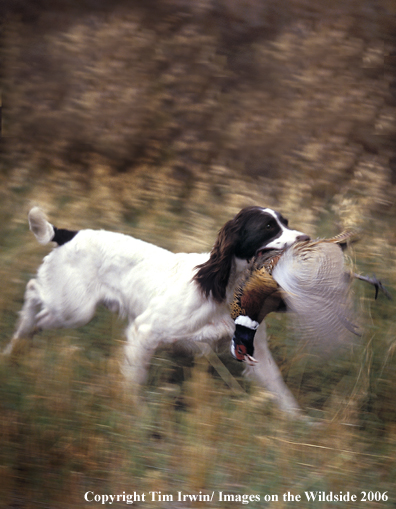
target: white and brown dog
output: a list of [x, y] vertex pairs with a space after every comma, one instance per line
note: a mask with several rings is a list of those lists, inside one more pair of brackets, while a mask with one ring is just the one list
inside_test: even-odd
[[[38, 330], [81, 327], [93, 318], [97, 305], [101, 304], [127, 318], [124, 373], [131, 382], [141, 383], [145, 380], [151, 357], [158, 345], [178, 341], [216, 341], [232, 337], [235, 325], [230, 316], [229, 304], [233, 296], [236, 281], [252, 257], [264, 250], [283, 249], [297, 241], [310, 239], [301, 232], [289, 229], [287, 220], [271, 209], [258, 207], [246, 207], [223, 226], [210, 253], [173, 253], [149, 243], [118, 233], [90, 229], [78, 231], [59, 229], [49, 223], [41, 209], [34, 207], [29, 214], [30, 228], [40, 243], [54, 242], [58, 245], [45, 257], [36, 277], [28, 282], [17, 331], [4, 353], [10, 354], [20, 337], [32, 337]], [[291, 412], [298, 411], [298, 405], [285, 384], [267, 346], [265, 324], [261, 323], [255, 339], [255, 357], [258, 362], [246, 370], [261, 384], [274, 394], [281, 408]]]

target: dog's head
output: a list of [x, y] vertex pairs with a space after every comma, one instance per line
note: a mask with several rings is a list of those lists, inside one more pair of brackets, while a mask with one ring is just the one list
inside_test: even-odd
[[238, 258], [244, 260], [249, 260], [254, 256], [262, 252], [272, 250], [281, 250], [293, 244], [297, 241], [308, 240], [308, 236], [299, 231], [288, 228], [288, 220], [279, 213], [269, 208], [249, 207], [241, 210], [235, 217], [224, 226], [223, 230], [228, 238], [230, 231], [236, 230], [235, 241], [236, 239], [234, 255]]
[[207, 297], [211, 293], [216, 300], [220, 302], [224, 300], [233, 260], [248, 261], [257, 254], [269, 250], [280, 250], [292, 245], [295, 241], [309, 240], [308, 236], [299, 231], [289, 229], [287, 220], [280, 214], [268, 208], [254, 206], [242, 209], [234, 218], [226, 223], [220, 231], [211, 253], [208, 261], [198, 267], [198, 271], [194, 278], [200, 286], [203, 292]]

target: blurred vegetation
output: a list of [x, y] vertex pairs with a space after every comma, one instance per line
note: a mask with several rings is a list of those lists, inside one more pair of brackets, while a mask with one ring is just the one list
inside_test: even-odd
[[[309, 0], [165, 0], [129, 1], [3, 0], [0, 5], [1, 83], [3, 111], [0, 182], [0, 274], [3, 282], [0, 294], [1, 347], [11, 338], [26, 283], [48, 250], [37, 245], [27, 229], [26, 212], [33, 203], [42, 205], [56, 225], [75, 228], [92, 227], [123, 231], [173, 250], [209, 250], [221, 225], [246, 204], [260, 204], [281, 210], [294, 226], [314, 236], [336, 234], [345, 226], [361, 227], [362, 239], [348, 255], [359, 271], [379, 276], [396, 296], [395, 248], [396, 122], [396, 7], [392, 0], [313, 1]], [[224, 352], [219, 356], [225, 365], [164, 350], [157, 353], [145, 392], [145, 404], [138, 408], [122, 384], [117, 364], [122, 351], [122, 324], [103, 310], [89, 326], [77, 331], [43, 333], [12, 363], [0, 360], [1, 464], [0, 499], [6, 508], [84, 507], [84, 492], [111, 493], [160, 491], [167, 493], [221, 490], [234, 493], [302, 493], [307, 490], [386, 491], [395, 502], [396, 404], [395, 335], [394, 304], [381, 297], [374, 303], [372, 290], [356, 282], [356, 303], [366, 330], [358, 345], [327, 359], [295, 339], [285, 316], [268, 317], [271, 348], [288, 384], [305, 411], [323, 424], [319, 427], [288, 420], [273, 407], [269, 395], [242, 380], [239, 366]], [[157, 502], [146, 507], [163, 507]]]

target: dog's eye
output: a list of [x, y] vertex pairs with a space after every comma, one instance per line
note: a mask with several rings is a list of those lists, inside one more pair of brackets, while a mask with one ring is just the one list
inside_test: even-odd
[[275, 224], [273, 221], [270, 221], [270, 222], [266, 224], [265, 228], [266, 230], [270, 230], [270, 229], [274, 228]]

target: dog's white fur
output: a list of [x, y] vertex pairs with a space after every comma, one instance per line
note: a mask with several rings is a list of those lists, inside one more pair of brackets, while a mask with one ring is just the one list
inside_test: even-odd
[[[29, 281], [17, 331], [4, 353], [10, 354], [19, 338], [32, 336], [37, 330], [78, 327], [87, 324], [92, 318], [98, 304], [102, 303], [111, 310], [127, 318], [124, 371], [125, 376], [132, 382], [142, 383], [145, 379], [152, 354], [159, 344], [180, 341], [214, 341], [232, 337], [235, 325], [230, 316], [229, 305], [239, 273], [246, 267], [248, 260], [237, 258], [232, 238], [247, 234], [248, 222], [243, 227], [233, 223], [232, 233], [226, 228], [232, 220], [222, 229], [211, 253], [173, 253], [154, 245], [123, 234], [106, 231], [81, 230], [69, 241], [54, 249], [44, 259], [36, 278]], [[274, 394], [281, 408], [290, 411], [298, 411], [298, 405], [285, 384], [268, 348], [264, 323], [261, 323], [255, 339], [255, 356], [258, 363], [248, 368], [249, 374]], [[226, 249], [230, 258], [230, 267], [226, 283], [224, 300], [208, 291], [203, 291], [198, 280], [194, 279], [200, 266], [204, 266], [217, 256], [216, 250]], [[259, 225], [263, 217], [274, 217], [278, 235], [265, 244], [254, 246], [254, 251], [267, 247], [282, 248], [296, 241], [302, 234], [298, 231], [287, 229], [287, 224], [280, 215], [271, 210], [257, 207], [250, 211], [252, 219]], [[54, 228], [47, 220], [43, 212], [36, 207], [29, 214], [30, 227], [39, 242], [45, 244], [54, 238]]]

